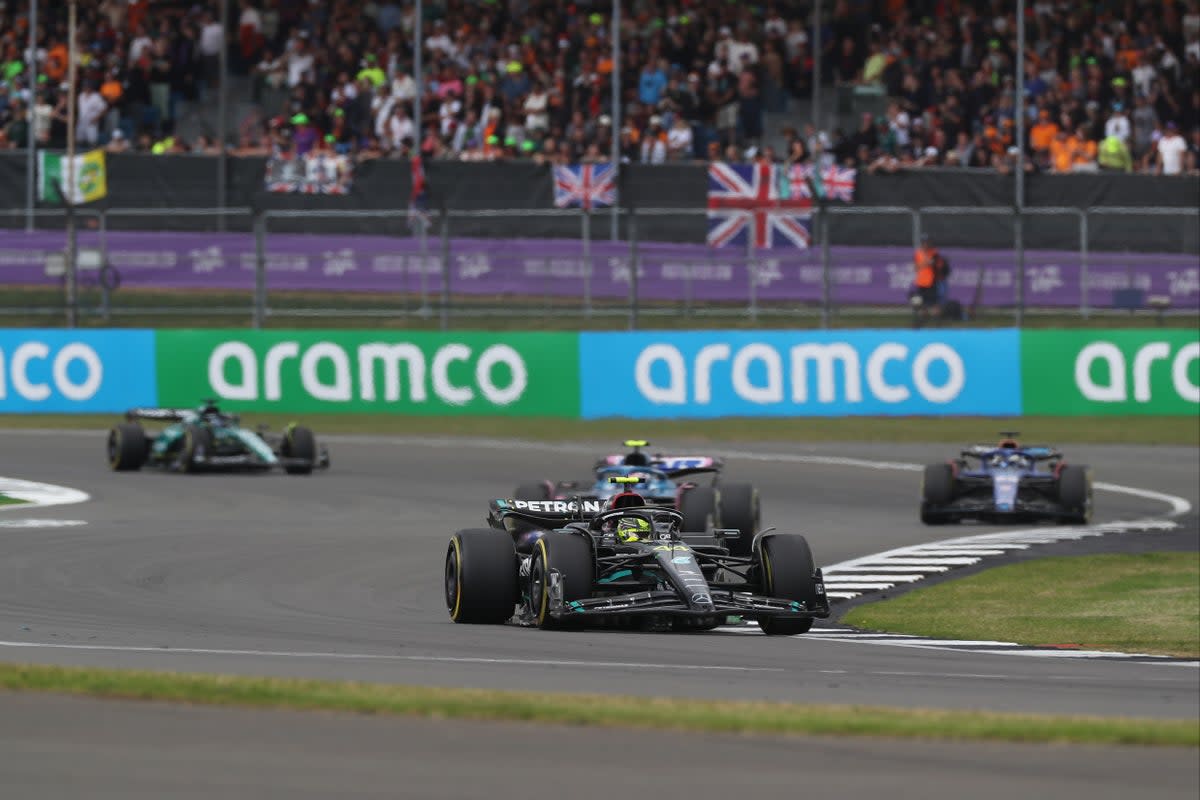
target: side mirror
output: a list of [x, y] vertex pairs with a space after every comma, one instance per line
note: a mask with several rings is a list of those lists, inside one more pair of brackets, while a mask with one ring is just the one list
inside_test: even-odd
[[741, 532], [737, 529], [713, 529], [713, 536], [725, 539], [736, 539], [741, 537]]

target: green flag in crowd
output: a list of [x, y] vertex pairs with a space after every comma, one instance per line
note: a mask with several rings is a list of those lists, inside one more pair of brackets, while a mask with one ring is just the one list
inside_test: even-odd
[[68, 167], [69, 159], [63, 155], [40, 151], [38, 169], [38, 200], [58, 205], [63, 203], [60, 187], [66, 186], [71, 179], [74, 185], [68, 186], [69, 200], [75, 206], [104, 198], [107, 193], [105, 151], [98, 149], [74, 157], [73, 175]]

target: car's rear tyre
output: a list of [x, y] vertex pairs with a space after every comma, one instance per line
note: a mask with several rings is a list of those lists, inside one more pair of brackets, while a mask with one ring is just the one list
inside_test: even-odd
[[931, 509], [948, 505], [954, 499], [955, 483], [954, 471], [950, 464], [944, 463], [929, 464], [924, 467], [921, 494], [921, 508], [920, 517], [922, 522], [927, 525], [937, 525], [944, 524], [948, 521], [945, 517], [934, 514]]
[[197, 425], [190, 425], [185, 430], [183, 439], [176, 460], [176, 468], [180, 471], [191, 473], [197, 472], [201, 468], [200, 460], [211, 453], [213, 443], [211, 430], [205, 427]]
[[539, 539], [534, 547], [530, 573], [529, 595], [534, 618], [539, 628], [546, 629], [570, 627], [570, 621], [556, 619], [549, 614], [550, 588], [547, 577], [552, 569], [559, 573], [565, 603], [588, 598], [591, 594], [595, 579], [595, 558], [588, 540], [581, 536], [571, 534], [549, 533]]
[[457, 532], [450, 540], [445, 561], [445, 600], [450, 617], [455, 623], [474, 624], [502, 624], [512, 617], [519, 596], [517, 556], [511, 538], [503, 532], [492, 529], [465, 529]]
[[281, 452], [285, 457], [306, 460], [307, 464], [285, 466], [286, 473], [290, 475], [307, 475], [312, 473], [317, 457], [317, 450], [314, 433], [306, 427], [297, 425], [288, 428], [285, 432], [281, 448]]
[[551, 493], [549, 485], [544, 481], [539, 481], [535, 482], [529, 482], [520, 484], [516, 489], [514, 494], [514, 498], [520, 500], [542, 501], [551, 499]]
[[[803, 602], [810, 608], [816, 607], [818, 600], [815, 575], [816, 570], [810, 548], [805, 538], [798, 534], [769, 534], [762, 538], [757, 549], [757, 565], [761, 577], [763, 594], [772, 597]], [[767, 635], [794, 635], [808, 632], [814, 623], [812, 618], [785, 618], [774, 617], [758, 619], [759, 628]]]
[[682, 525], [682, 531], [692, 533], [706, 533], [719, 526], [721, 519], [719, 513], [717, 492], [713, 489], [708, 487], [694, 487], [683, 492], [679, 501], [679, 510], [683, 518]]
[[725, 543], [731, 555], [748, 556], [752, 552], [754, 536], [761, 527], [761, 513], [759, 492], [750, 484], [722, 484], [719, 499], [719, 516], [721, 527], [737, 529], [741, 534], [740, 538], [727, 540]]
[[1079, 465], [1067, 465], [1062, 469], [1058, 484], [1058, 496], [1059, 502], [1069, 516], [1063, 520], [1067, 524], [1087, 524], [1091, 521], [1093, 488], [1090, 471], [1087, 467]]
[[120, 423], [110, 430], [107, 445], [107, 451], [110, 468], [115, 471], [137, 471], [145, 464], [148, 450], [148, 442], [143, 429], [137, 423]]

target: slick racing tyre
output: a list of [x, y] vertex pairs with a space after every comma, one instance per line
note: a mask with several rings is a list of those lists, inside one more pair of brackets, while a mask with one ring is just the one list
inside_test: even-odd
[[148, 450], [148, 442], [143, 429], [137, 423], [120, 423], [110, 431], [107, 444], [107, 452], [110, 468], [115, 471], [135, 471], [140, 469], [145, 462]]
[[1092, 520], [1092, 481], [1089, 469], [1085, 466], [1067, 465], [1062, 469], [1058, 484], [1058, 499], [1065, 512], [1069, 515], [1062, 521], [1066, 524], [1087, 524]]
[[944, 463], [926, 465], [924, 469], [921, 496], [921, 521], [927, 525], [936, 525], [945, 524], [948, 520], [944, 517], [932, 513], [931, 509], [947, 506], [954, 498], [955, 479], [953, 469], [950, 464]]
[[595, 561], [589, 541], [582, 537], [570, 534], [551, 533], [540, 538], [534, 548], [530, 574], [529, 595], [533, 617], [539, 628], [548, 629], [569, 627], [569, 623], [556, 619], [549, 614], [550, 598], [550, 585], [548, 577], [552, 569], [558, 572], [563, 592], [564, 604], [590, 597], [595, 577]]
[[511, 538], [503, 532], [490, 529], [468, 529], [457, 532], [450, 540], [445, 561], [445, 600], [450, 617], [455, 623], [474, 624], [502, 624], [512, 617], [518, 598], [518, 566], [516, 554]]
[[720, 527], [737, 529], [741, 534], [740, 538], [727, 540], [725, 544], [731, 555], [742, 556], [750, 556], [753, 546], [753, 538], [761, 526], [761, 515], [759, 494], [751, 484], [722, 484], [719, 499], [719, 511]]
[[[757, 563], [758, 571], [761, 576], [763, 594], [771, 597], [805, 602], [811, 609], [818, 600], [815, 582], [815, 566], [809, 545], [801, 534], [768, 534], [759, 541]], [[806, 633], [812, 628], [813, 618], [774, 618], [760, 618], [757, 623], [766, 635], [792, 635]]]
[[679, 501], [679, 510], [683, 518], [682, 531], [688, 533], [709, 533], [713, 528], [718, 527], [721, 520], [718, 507], [718, 496], [714, 489], [706, 487], [696, 487], [684, 491]]
[[285, 472], [290, 475], [307, 475], [312, 473], [317, 457], [317, 449], [313, 432], [306, 427], [295, 425], [289, 427], [285, 432], [281, 448], [281, 454], [288, 458], [307, 460], [306, 464], [285, 466]]
[[183, 440], [177, 455], [175, 466], [178, 471], [193, 473], [198, 471], [201, 466], [200, 461], [211, 453], [213, 442], [211, 430], [203, 426], [191, 425], [186, 428]]
[[515, 489], [514, 498], [520, 500], [530, 500], [539, 501], [551, 499], [551, 493], [550, 486], [544, 481], [534, 481], [521, 484]]

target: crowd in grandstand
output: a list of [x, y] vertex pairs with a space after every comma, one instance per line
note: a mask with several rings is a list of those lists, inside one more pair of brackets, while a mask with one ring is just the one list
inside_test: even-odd
[[[210, 135], [188, 143], [174, 134], [184, 109], [211, 99], [220, 81], [220, 51], [228, 47], [233, 108], [254, 107], [229, 145], [233, 154], [291, 153], [328, 149], [362, 158], [423, 156], [467, 160], [530, 159], [560, 164], [609, 160], [614, 136], [622, 161], [647, 162], [751, 158], [843, 164], [874, 172], [945, 165], [1012, 171], [1023, 143], [1026, 169], [1058, 173], [1103, 170], [1200, 173], [1200, 2], [1196, 0], [1130, 0], [1085, 4], [1067, 0], [1029, 0], [1027, 10], [1025, 142], [1016, 141], [1016, 4], [1007, 0], [831, 0], [825, 4], [817, 54], [808, 0], [634, 0], [625, 3], [620, 35], [621, 115], [615, 126], [611, 115], [611, 3], [561, 0], [425, 0], [422, 94], [413, 74], [414, 5], [398, 0], [238, 0], [223, 31], [215, 4], [130, 0], [81, 0], [76, 134], [81, 147], [214, 154], [221, 145]], [[0, 148], [23, 148], [31, 126], [39, 147], [62, 147], [68, 126], [66, 2], [41, 2], [34, 86], [28, 85], [28, 6], [13, 0], [0, 4]], [[764, 130], [765, 119], [806, 118], [818, 57], [823, 86], [868, 88], [888, 98], [885, 114], [866, 113], [845, 127]]]

